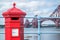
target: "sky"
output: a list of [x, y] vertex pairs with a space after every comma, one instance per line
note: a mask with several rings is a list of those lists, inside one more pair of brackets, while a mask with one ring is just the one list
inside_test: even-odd
[[[60, 0], [0, 0], [0, 17], [1, 17], [2, 17], [2, 14], [3, 12], [8, 10], [8, 9], [13, 7], [13, 3], [15, 2], [16, 3], [16, 7], [24, 11], [24, 13], [25, 11], [27, 15], [25, 16], [27, 17], [35, 17], [33, 16], [38, 15], [38, 17], [49, 17], [57, 7], [59, 4], [60, 6]], [[1, 21], [3, 20], [0, 18], [1, 19], [1, 20], [0, 20], [2, 24], [4, 21], [5, 20]]]

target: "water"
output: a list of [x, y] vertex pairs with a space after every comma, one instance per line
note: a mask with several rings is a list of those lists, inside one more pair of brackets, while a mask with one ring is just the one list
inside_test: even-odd
[[50, 27], [52, 28], [41, 28], [41, 34], [40, 37], [41, 35], [41, 40], [60, 40], [60, 28]]
[[[50, 27], [50, 28], [42, 28], [40, 29], [41, 35], [40, 35], [41, 38], [40, 38], [41, 40], [60, 40], [60, 28]], [[38, 33], [38, 29], [37, 28], [24, 28], [24, 33], [36, 33], [36, 34], [24, 34], [24, 37], [26, 37], [26, 36], [33, 36], [33, 37], [28, 38], [28, 39], [27, 38], [24, 38], [24, 39], [27, 39], [27, 40], [30, 39], [30, 40], [37, 40], [38, 37], [38, 34], [37, 33]], [[4, 28], [0, 28], [0, 40], [5, 40], [5, 34], [4, 33], [6, 32], [4, 31], [5, 30]], [[37, 36], [34, 38], [34, 36]], [[36, 38], [36, 39], [35, 39]]]
[[4, 29], [5, 30], [4, 28], [0, 28], [0, 40], [5, 40], [5, 34], [3, 33], [5, 33]]

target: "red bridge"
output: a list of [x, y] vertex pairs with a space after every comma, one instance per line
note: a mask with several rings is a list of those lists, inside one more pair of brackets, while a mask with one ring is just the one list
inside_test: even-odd
[[59, 27], [60, 19], [60, 5], [59, 5], [50, 16], [51, 17], [45, 18], [41, 18], [40, 21], [41, 23], [47, 20], [50, 20], [54, 22], [57, 27]]
[[[54, 11], [49, 17], [46, 17], [42, 18], [41, 16], [40, 20], [40, 24], [42, 24], [42, 22], [49, 20], [53, 21], [55, 23], [56, 27], [59, 27], [60, 19], [60, 5], [58, 5], [58, 6]], [[31, 21], [33, 27], [38, 27], [38, 20], [36, 15], [34, 19], [33, 17], [32, 23]], [[25, 22], [26, 25], [24, 26], [27, 26], [31, 23], [29, 21], [28, 18]]]

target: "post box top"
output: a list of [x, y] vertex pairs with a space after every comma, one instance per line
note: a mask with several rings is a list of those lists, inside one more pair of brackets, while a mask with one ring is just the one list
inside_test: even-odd
[[4, 16], [7, 15], [12, 15], [12, 16], [17, 14], [18, 15], [26, 15], [26, 13], [21, 10], [17, 8], [16, 7], [16, 3], [13, 3], [13, 8], [9, 9], [5, 12], [4, 11], [2, 15]]

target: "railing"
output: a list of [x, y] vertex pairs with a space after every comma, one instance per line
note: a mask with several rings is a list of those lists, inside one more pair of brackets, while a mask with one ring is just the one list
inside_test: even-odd
[[[37, 24], [39, 24], [37, 26], [32, 24], [32, 19], [33, 21], [34, 17], [25, 17], [24, 20], [24, 25], [27, 18], [28, 20], [27, 19], [28, 23], [25, 23], [28, 25], [25, 25], [24, 32], [24, 39], [27, 40], [59, 40], [60, 38], [59, 39], [60, 35], [59, 37], [60, 33], [60, 28], [53, 27], [49, 28], [51, 27], [43, 27], [45, 28], [41, 27], [40, 22], [40, 20], [42, 17], [37, 20]], [[5, 40], [5, 30], [4, 32], [5, 29], [4, 28], [0, 28], [0, 40]], [[4, 18], [2, 17], [0, 17], [0, 24], [2, 25], [3, 24], [4, 26]], [[26, 28], [26, 26], [27, 26], [27, 27]], [[30, 26], [30, 27], [29, 28], [29, 26]], [[34, 26], [36, 27], [33, 27]], [[4, 37], [4, 38], [3, 39], [3, 37]]]

